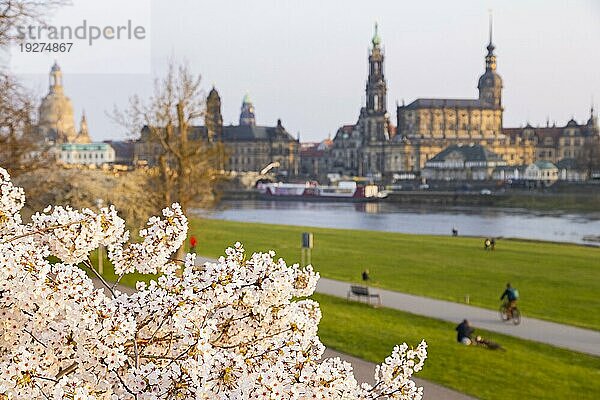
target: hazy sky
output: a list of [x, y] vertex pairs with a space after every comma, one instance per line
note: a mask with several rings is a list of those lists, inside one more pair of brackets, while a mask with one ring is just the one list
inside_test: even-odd
[[[395, 102], [404, 100], [408, 103], [420, 97], [476, 98], [478, 77], [483, 73], [485, 49], [488, 39], [488, 9], [494, 9], [494, 42], [498, 59], [498, 72], [503, 78], [504, 125], [545, 124], [546, 118], [563, 125], [572, 115], [579, 121], [587, 120], [592, 97], [600, 110], [600, 0], [466, 0], [462, 1], [432, 0], [411, 1], [323, 0], [201, 0], [148, 1], [151, 13], [151, 69], [154, 75], [163, 74], [169, 58], [188, 62], [192, 70], [202, 75], [206, 92], [214, 84], [222, 97], [224, 123], [237, 123], [242, 97], [247, 91], [254, 102], [258, 125], [274, 125], [278, 117], [292, 134], [300, 133], [303, 141], [319, 140], [334, 134], [340, 125], [355, 122], [364, 99], [368, 49], [374, 22], [378, 22], [385, 52], [385, 71], [388, 87], [388, 110], [395, 125]], [[74, 104], [77, 121], [85, 108], [92, 137], [96, 140], [125, 138], [125, 132], [104, 114], [115, 106], [124, 106], [132, 94], [148, 95], [152, 90], [153, 74], [72, 74], [68, 64], [56, 57], [63, 70], [65, 91]], [[47, 75], [26, 75], [26, 82], [41, 96], [47, 92]], [[85, 6], [82, 0], [74, 0], [76, 7]]]

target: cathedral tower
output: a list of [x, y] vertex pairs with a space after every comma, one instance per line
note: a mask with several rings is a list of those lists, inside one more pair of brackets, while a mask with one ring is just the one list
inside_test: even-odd
[[209, 141], [219, 141], [222, 139], [223, 121], [221, 110], [221, 99], [214, 85], [207, 98], [205, 124], [207, 131]]
[[492, 19], [490, 15], [489, 30], [489, 43], [487, 47], [487, 54], [485, 58], [485, 65], [486, 71], [480, 78], [478, 83], [479, 95], [479, 99], [484, 105], [496, 108], [501, 108], [502, 106], [501, 100], [502, 80], [496, 71], [496, 56], [494, 52], [495, 47], [492, 42]]
[[387, 89], [384, 77], [383, 66], [384, 56], [381, 47], [381, 39], [378, 33], [378, 27], [375, 23], [374, 35], [371, 41], [372, 45], [369, 56], [369, 73], [366, 88], [366, 96], [367, 100], [366, 109], [369, 114], [380, 114], [382, 115], [386, 113], [386, 93]]
[[256, 126], [254, 107], [252, 103], [248, 94], [246, 94], [243, 99], [239, 121], [239, 125], [244, 126]]

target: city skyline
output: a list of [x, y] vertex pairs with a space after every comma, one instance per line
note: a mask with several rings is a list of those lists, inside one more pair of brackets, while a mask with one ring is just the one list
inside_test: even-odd
[[[589, 1], [581, 1], [570, 8], [560, 2], [531, 2], [515, 10], [494, 0], [473, 9], [463, 2], [454, 3], [452, 8], [437, 2], [437, 13], [428, 16], [420, 7], [383, 3], [378, 11], [359, 15], [365, 4], [349, 2], [346, 25], [335, 19], [329, 20], [334, 1], [326, 4], [314, 15], [306, 14], [309, 8], [287, 2], [275, 3], [263, 0], [243, 17], [242, 13], [231, 14], [230, 27], [215, 28], [220, 15], [228, 12], [214, 2], [205, 2], [201, 7], [183, 2], [167, 5], [152, 2], [152, 70], [157, 75], [163, 74], [169, 58], [179, 61], [187, 60], [193, 71], [203, 75], [203, 86], [207, 94], [214, 83], [222, 98], [224, 124], [237, 124], [242, 98], [247, 93], [253, 98], [258, 125], [274, 125], [278, 117], [292, 134], [300, 133], [302, 141], [317, 141], [334, 134], [341, 125], [355, 123], [364, 100], [364, 86], [367, 75], [367, 52], [374, 22], [378, 22], [386, 57], [385, 72], [388, 83], [387, 109], [391, 120], [395, 122], [395, 101], [408, 103], [419, 97], [471, 98], [476, 96], [477, 79], [483, 71], [487, 41], [488, 5], [494, 9], [494, 42], [498, 59], [498, 72], [503, 79], [504, 126], [545, 125], [547, 119], [561, 125], [572, 117], [579, 121], [586, 121], [593, 98], [600, 99], [600, 75], [597, 71], [598, 55], [589, 50], [600, 35], [600, 28], [592, 23], [600, 14], [600, 7]], [[124, 139], [124, 131], [105, 115], [113, 106], [124, 107], [132, 94], [149, 95], [154, 77], [147, 75], [90, 75], [69, 73], [69, 65], [61, 64], [65, 77], [65, 92], [73, 101], [77, 121], [85, 108], [93, 140]], [[187, 16], [167, 35], [161, 35], [171, 15], [180, 15], [184, 8], [211, 12], [198, 18], [213, 23], [191, 25]], [[26, 80], [41, 97], [47, 92], [47, 76], [26, 76]], [[565, 25], [565, 33], [547, 30], [561, 7], [568, 11], [557, 14], [564, 20], [573, 22]], [[272, 14], [282, 18], [271, 20], [274, 33], [259, 23], [249, 23], [257, 16], [268, 17], [269, 6]], [[210, 31], [218, 40], [193, 42], [176, 40], [185, 34], [210, 38]], [[538, 6], [533, 23], [524, 17]], [[439, 16], [449, 9], [455, 22]], [[411, 23], [405, 14], [409, 11], [414, 18]], [[304, 22], [304, 30], [298, 27], [300, 19]], [[303, 18], [291, 18], [292, 13]], [[298, 40], [298, 33], [306, 40]], [[329, 24], [318, 24], [325, 19]]]

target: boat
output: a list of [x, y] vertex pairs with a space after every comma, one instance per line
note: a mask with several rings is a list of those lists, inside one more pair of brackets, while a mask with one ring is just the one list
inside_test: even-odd
[[272, 200], [320, 201], [370, 202], [379, 200], [385, 197], [385, 193], [379, 192], [377, 185], [370, 184], [364, 185], [359, 185], [353, 181], [340, 181], [336, 186], [322, 186], [315, 182], [307, 182], [303, 184], [283, 183], [258, 183], [257, 188], [262, 198]]

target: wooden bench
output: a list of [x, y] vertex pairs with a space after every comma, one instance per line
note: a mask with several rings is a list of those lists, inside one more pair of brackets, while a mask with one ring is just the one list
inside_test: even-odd
[[356, 297], [360, 300], [363, 297], [367, 299], [367, 303], [371, 304], [371, 298], [377, 298], [377, 305], [381, 306], [381, 299], [379, 294], [374, 294], [369, 292], [369, 288], [361, 286], [351, 285], [350, 289], [347, 294], [347, 300], [349, 300], [352, 296]]

